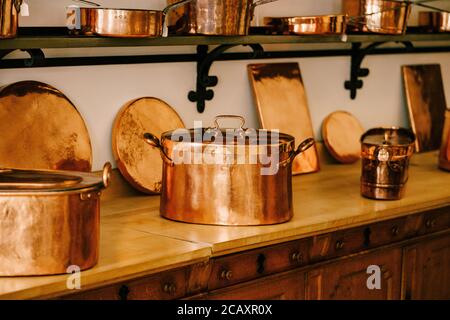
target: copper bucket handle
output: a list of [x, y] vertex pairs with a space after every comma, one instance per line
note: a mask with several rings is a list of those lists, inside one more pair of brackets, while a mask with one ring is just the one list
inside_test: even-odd
[[105, 189], [110, 185], [111, 177], [112, 166], [110, 162], [106, 162], [108, 163], [105, 163], [103, 168], [102, 177], [103, 185]]
[[167, 155], [159, 139], [154, 135], [150, 133], [145, 133], [144, 135], [144, 139], [146, 143], [150, 145], [151, 147], [159, 149], [162, 157], [165, 162], [172, 166], [174, 165], [174, 161]]

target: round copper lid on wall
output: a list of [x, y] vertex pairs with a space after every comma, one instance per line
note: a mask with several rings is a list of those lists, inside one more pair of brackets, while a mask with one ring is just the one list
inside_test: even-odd
[[162, 169], [162, 160], [158, 149], [149, 149], [143, 137], [146, 132], [152, 132], [160, 136], [163, 133], [178, 128], [184, 128], [183, 122], [177, 113], [165, 102], [159, 99], [150, 97], [139, 98], [124, 105], [117, 116], [113, 127], [112, 140], [113, 153], [119, 170], [126, 180], [139, 191], [150, 194], [156, 194], [161, 191]]
[[326, 147], [332, 156], [334, 158], [339, 162], [346, 164], [353, 163], [360, 159], [361, 149], [360, 139], [364, 131], [364, 129], [358, 120], [351, 114], [345, 111], [338, 111], [331, 114], [323, 121], [322, 128], [322, 136]]
[[91, 143], [87, 128], [80, 114], [70, 100], [60, 91], [49, 85], [34, 81], [24, 81], [12, 84], [2, 88], [0, 92], [0, 167], [6, 167], [26, 169], [49, 169], [54, 170], [91, 171], [92, 157]]

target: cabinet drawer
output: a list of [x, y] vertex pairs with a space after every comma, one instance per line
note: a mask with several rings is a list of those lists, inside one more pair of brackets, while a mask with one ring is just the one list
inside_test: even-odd
[[306, 265], [309, 261], [309, 255], [308, 253], [310, 240], [299, 240], [290, 242], [280, 245], [273, 246], [249, 251], [245, 253], [232, 255], [214, 259], [208, 287], [212, 290], [241, 282], [248, 281], [256, 278]]
[[419, 216], [411, 216], [373, 224], [370, 228], [370, 237], [368, 242], [370, 247], [376, 247], [404, 240], [412, 237], [417, 234], [418, 229], [420, 225], [420, 220]]
[[450, 228], [450, 207], [444, 207], [446, 208], [437, 209], [423, 215], [422, 214], [422, 219], [419, 231], [419, 235], [423, 235], [443, 230]]

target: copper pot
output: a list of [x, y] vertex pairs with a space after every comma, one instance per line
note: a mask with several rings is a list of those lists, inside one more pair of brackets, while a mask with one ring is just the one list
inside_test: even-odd
[[17, 276], [61, 274], [66, 273], [69, 266], [76, 266], [83, 270], [93, 267], [98, 261], [100, 196], [101, 190], [108, 186], [111, 166], [108, 162], [104, 167], [102, 178], [94, 174], [69, 171], [44, 171], [32, 170], [0, 169], [0, 276]]
[[347, 17], [344, 15], [326, 15], [322, 16], [315, 16], [293, 17], [264, 17], [264, 25], [272, 27], [277, 33], [281, 33], [307, 35], [336, 35], [343, 34], [346, 30], [346, 25]]
[[411, 1], [379, 0], [343, 0], [343, 12], [349, 16], [348, 26], [347, 29], [352, 32], [365, 32], [397, 35], [405, 33], [407, 25], [407, 21], [409, 17], [411, 9]]
[[450, 110], [446, 110], [446, 118], [443, 133], [442, 141], [442, 145], [440, 150], [439, 161], [439, 166], [440, 168], [445, 170], [450, 171]]
[[[247, 35], [248, 34], [251, 21], [254, 15], [254, 10], [257, 6], [276, 1], [278, 0], [193, 0], [192, 2], [176, 12], [170, 13], [169, 18], [171, 25], [175, 25], [176, 33], [182, 33], [206, 35], [233, 36]], [[168, 3], [172, 3], [176, 0], [168, 0]]]
[[[72, 34], [91, 35], [110, 37], [133, 38], [160, 37], [166, 34], [166, 16], [170, 11], [187, 3], [193, 0], [178, 0], [163, 10], [125, 9], [106, 8], [78, 7], [69, 7], [67, 11], [67, 26]], [[88, 1], [79, 0], [77, 1], [93, 5], [97, 4]]]
[[414, 151], [415, 136], [413, 132], [409, 130], [401, 128], [376, 128], [368, 131], [361, 137], [362, 151], [362, 166], [361, 189], [361, 194], [368, 198], [383, 200], [395, 200], [404, 197], [405, 188], [408, 178], [408, 173], [409, 161]]
[[18, 24], [18, 19], [21, 3], [22, 5], [22, 0], [0, 0], [0, 39], [14, 38], [17, 34]]
[[[163, 217], [173, 220], [192, 223], [220, 225], [263, 225], [281, 223], [289, 220], [293, 217], [292, 202], [291, 165], [294, 158], [314, 144], [312, 137], [303, 141], [296, 150], [293, 136], [273, 131], [249, 129], [244, 129], [244, 119], [237, 116], [218, 116], [213, 128], [182, 129], [163, 133], [160, 140], [152, 134], [147, 133], [144, 138], [153, 147], [160, 149], [163, 160], [163, 171], [160, 212]], [[232, 117], [242, 122], [238, 129], [223, 129], [219, 127], [218, 120]]]
[[428, 32], [450, 32], [450, 12], [440, 12], [424, 11], [419, 13], [419, 26]]

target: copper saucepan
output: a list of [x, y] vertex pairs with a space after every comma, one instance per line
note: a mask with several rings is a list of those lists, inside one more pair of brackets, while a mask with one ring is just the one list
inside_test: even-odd
[[[69, 6], [67, 12], [67, 26], [72, 34], [91, 35], [95, 35], [109, 37], [123, 37], [134, 38], [157, 37], [165, 36], [167, 34], [166, 15], [172, 10], [176, 8], [192, 1], [192, 0], [177, 1], [162, 10], [126, 9], [105, 8], [91, 7], [81, 7]], [[91, 5], [99, 6], [98, 4], [88, 1], [80, 0], [75, 1]]]
[[[292, 161], [299, 154], [305, 151], [314, 144], [314, 139], [310, 138], [302, 142], [296, 150], [294, 137], [275, 131], [244, 129], [244, 118], [236, 116], [218, 116], [215, 121], [215, 126], [211, 128], [182, 129], [163, 133], [161, 140], [149, 133], [145, 134], [145, 139], [152, 147], [160, 149], [163, 160], [163, 171], [160, 212], [163, 217], [173, 220], [192, 223], [220, 225], [263, 225], [281, 223], [289, 220], [293, 217], [292, 198]], [[217, 121], [230, 117], [242, 121], [238, 129], [221, 129]]]
[[311, 35], [338, 35], [346, 32], [347, 16], [343, 15], [324, 15], [322, 16], [310, 16], [288, 17], [264, 17], [264, 25], [272, 27], [276, 33], [288, 34]]
[[450, 12], [442, 12], [424, 11], [419, 13], [419, 26], [428, 32], [450, 32]]
[[18, 18], [22, 1], [23, 0], [0, 0], [0, 39], [14, 38], [17, 34], [18, 24]]

